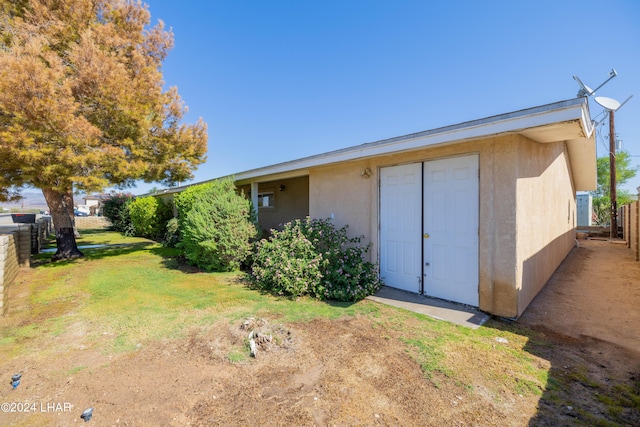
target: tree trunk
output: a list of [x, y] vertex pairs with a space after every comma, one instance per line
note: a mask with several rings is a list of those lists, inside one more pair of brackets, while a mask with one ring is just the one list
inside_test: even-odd
[[64, 193], [49, 189], [43, 189], [42, 191], [47, 202], [54, 226], [56, 237], [57, 250], [51, 259], [54, 261], [64, 259], [71, 259], [85, 256], [78, 248], [76, 243], [74, 230], [75, 226], [73, 196], [71, 190]]

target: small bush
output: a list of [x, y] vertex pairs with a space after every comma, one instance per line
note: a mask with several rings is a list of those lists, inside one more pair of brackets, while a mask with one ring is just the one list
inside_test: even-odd
[[164, 237], [162, 242], [164, 246], [169, 247], [176, 247], [180, 240], [180, 236], [178, 223], [178, 219], [174, 217], [169, 220], [166, 224], [166, 229]]
[[234, 184], [231, 179], [227, 179], [189, 188], [191, 192], [177, 204], [179, 215], [179, 224], [182, 240], [179, 246], [188, 262], [209, 271], [232, 271], [238, 269], [243, 261], [247, 258], [251, 248], [250, 240], [256, 236], [256, 226], [251, 220], [251, 202], [236, 193]]
[[322, 282], [321, 264], [325, 262], [312, 243], [303, 233], [304, 225], [299, 219], [286, 225], [282, 231], [273, 230], [270, 239], [263, 239], [257, 243], [257, 250], [253, 260], [252, 269], [252, 275], [258, 287], [278, 295], [296, 296], [309, 295], [320, 298], [324, 293]]
[[133, 195], [128, 195], [118, 194], [105, 201], [102, 208], [103, 214], [106, 217], [111, 221], [113, 230], [120, 232], [127, 236], [135, 236], [135, 230], [129, 214], [128, 206], [134, 199]]
[[283, 231], [274, 231], [271, 237], [258, 242], [252, 266], [252, 277], [258, 287], [278, 294], [294, 296], [307, 295], [318, 298], [345, 301], [357, 301], [376, 292], [382, 285], [377, 273], [377, 266], [363, 259], [370, 246], [361, 246], [362, 237], [348, 238], [347, 227], [336, 229], [330, 220], [315, 220], [307, 219], [294, 221], [284, 225]]
[[147, 197], [137, 198], [128, 204], [128, 208], [130, 217], [135, 230], [136, 235], [153, 239], [158, 240], [164, 236], [166, 228], [167, 221], [173, 217], [172, 209], [170, 205], [164, 204], [162, 200], [156, 197], [150, 196]]

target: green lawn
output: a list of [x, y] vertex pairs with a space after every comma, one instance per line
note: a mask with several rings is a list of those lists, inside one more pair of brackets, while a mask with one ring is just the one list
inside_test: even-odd
[[82, 249], [85, 254], [84, 258], [53, 263], [49, 262], [51, 254], [38, 255], [29, 276], [31, 318], [38, 321], [25, 323], [14, 330], [2, 330], [4, 338], [0, 343], [18, 343], [20, 337], [62, 331], [65, 325], [80, 320], [86, 320], [101, 325], [99, 333], [116, 334], [114, 351], [128, 351], [141, 341], [182, 336], [188, 327], [222, 320], [231, 322], [244, 317], [259, 315], [278, 318], [282, 321], [304, 321], [319, 317], [333, 318], [375, 312], [377, 308], [374, 304], [327, 303], [309, 299], [292, 300], [263, 294], [246, 286], [244, 273], [209, 273], [197, 271], [180, 263], [175, 250], [145, 239], [126, 237], [114, 232], [89, 230], [77, 240], [78, 246], [99, 244], [114, 245], [100, 248]]
[[[28, 301], [30, 316], [19, 327], [3, 329], [0, 350], [14, 355], [30, 350], [30, 337], [60, 334], [70, 324], [82, 320], [98, 326], [87, 333], [94, 334], [95, 342], [103, 335], [113, 335], [114, 339], [105, 351], [124, 352], [134, 349], [137, 344], [151, 340], [183, 337], [190, 327], [221, 321], [232, 322], [251, 316], [274, 318], [281, 322], [304, 322], [320, 317], [368, 316], [376, 327], [399, 331], [407, 348], [422, 365], [427, 376], [436, 371], [463, 382], [468, 374], [448, 364], [446, 355], [453, 352], [472, 353], [477, 357], [486, 356], [514, 366], [518, 371], [519, 382], [509, 375], [494, 374], [497, 387], [520, 387], [523, 392], [540, 393], [546, 383], [547, 369], [536, 367], [528, 353], [522, 351], [528, 340], [527, 336], [511, 332], [501, 324], [499, 328], [487, 327], [475, 331], [413, 313], [380, 305], [366, 300], [354, 304], [325, 302], [306, 298], [292, 300], [261, 293], [247, 286], [243, 273], [207, 273], [197, 271], [180, 263], [177, 251], [145, 239], [125, 237], [116, 232], [83, 231], [77, 245], [109, 244], [118, 245], [83, 250], [86, 256], [80, 259], [55, 263], [47, 262], [51, 255], [39, 255], [29, 273], [30, 296]], [[508, 338], [510, 345], [494, 346], [497, 335]]]
[[[332, 303], [303, 298], [294, 300], [263, 294], [247, 286], [244, 273], [210, 273], [200, 272], [180, 262], [177, 251], [145, 239], [124, 237], [117, 233], [104, 231], [84, 231], [78, 245], [106, 244], [119, 245], [84, 250], [86, 257], [75, 260], [53, 263], [48, 261], [51, 255], [39, 255], [17, 285], [28, 289], [28, 299], [9, 321], [0, 323], [0, 359], [18, 357], [28, 352], [40, 352], [44, 358], [49, 351], [59, 354], [62, 349], [43, 344], [77, 324], [89, 325], [84, 340], [103, 352], [122, 353], [134, 350], [138, 344], [163, 339], [178, 339], [186, 336], [191, 328], [219, 322], [236, 323], [247, 317], [262, 317], [283, 322], [305, 322], [318, 318], [333, 319], [352, 316], [366, 317], [374, 328], [390, 331], [423, 368], [427, 381], [452, 381], [471, 392], [480, 384], [495, 394], [542, 396], [553, 401], [568, 386], [560, 375], [553, 376], [553, 362], [538, 356], [554, 346], [542, 334], [518, 328], [516, 324], [491, 321], [476, 331], [366, 300], [355, 303]], [[231, 349], [230, 360], [242, 360], [241, 349]]]

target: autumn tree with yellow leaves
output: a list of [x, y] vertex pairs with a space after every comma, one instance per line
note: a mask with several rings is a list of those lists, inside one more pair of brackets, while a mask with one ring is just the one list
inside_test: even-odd
[[200, 119], [194, 124], [181, 124], [186, 108], [175, 87], [164, 91], [161, 66], [173, 44], [173, 33], [165, 29], [161, 21], [151, 27], [149, 8], [137, 0], [0, 0], [0, 200], [15, 197], [24, 186], [42, 189], [53, 219], [58, 247], [54, 260], [81, 256], [74, 238], [73, 191], [100, 191], [109, 186], [128, 187], [138, 180], [169, 185], [192, 178], [194, 169], [205, 160], [207, 141], [206, 124]]

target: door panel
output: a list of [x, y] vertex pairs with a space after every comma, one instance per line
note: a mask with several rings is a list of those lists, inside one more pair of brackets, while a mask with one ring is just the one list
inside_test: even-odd
[[381, 168], [380, 198], [380, 276], [388, 286], [413, 292], [420, 292], [422, 246], [421, 230], [422, 226], [422, 163]]
[[477, 306], [479, 302], [478, 291], [478, 236], [479, 204], [478, 155], [444, 159], [424, 162], [424, 234], [423, 242], [424, 248], [424, 291], [426, 295]]

